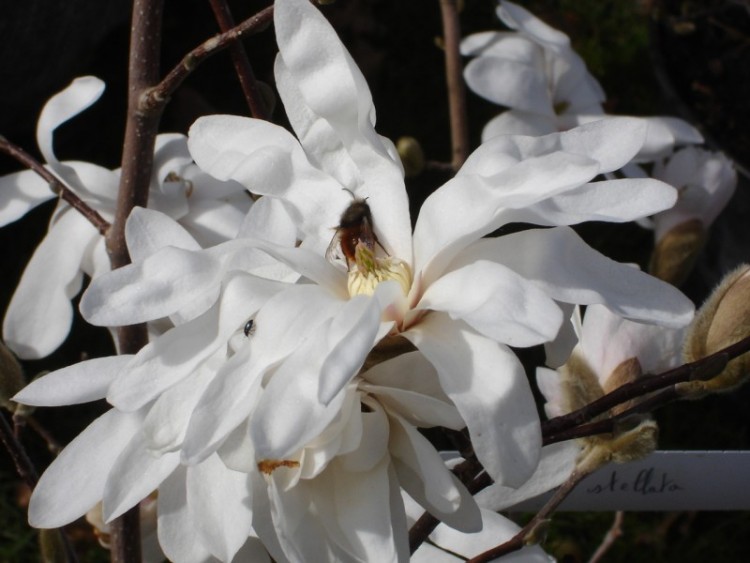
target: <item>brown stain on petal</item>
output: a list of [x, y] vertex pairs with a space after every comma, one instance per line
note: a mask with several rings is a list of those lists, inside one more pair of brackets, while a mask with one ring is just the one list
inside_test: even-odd
[[300, 465], [298, 461], [290, 460], [277, 460], [268, 459], [264, 460], [261, 460], [257, 465], [260, 472], [269, 475], [273, 473], [273, 471], [281, 467], [292, 468], [296, 468]]

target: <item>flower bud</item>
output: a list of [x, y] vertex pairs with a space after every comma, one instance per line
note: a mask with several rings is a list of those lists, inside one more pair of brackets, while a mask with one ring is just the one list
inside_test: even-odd
[[[691, 362], [701, 359], [733, 344], [750, 335], [750, 265], [742, 265], [727, 275], [700, 309], [693, 322], [685, 342], [684, 356], [686, 361]], [[745, 381], [750, 370], [750, 354], [746, 353], [728, 363], [720, 374], [706, 381], [699, 381], [690, 389], [695, 393], [695, 397], [712, 392], [728, 391], [735, 388]]]
[[418, 141], [413, 137], [406, 136], [398, 139], [396, 147], [404, 168], [404, 173], [406, 177], [413, 177], [418, 175], [423, 171], [425, 164], [425, 160], [423, 151]]
[[664, 234], [657, 242], [652, 254], [649, 266], [649, 272], [656, 277], [678, 287], [686, 280], [706, 240], [706, 230], [701, 220], [695, 218], [680, 223]]

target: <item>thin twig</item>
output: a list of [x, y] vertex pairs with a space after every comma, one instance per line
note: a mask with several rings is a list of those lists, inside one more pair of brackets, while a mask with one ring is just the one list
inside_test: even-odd
[[11, 426], [8, 422], [4, 414], [0, 411], [0, 438], [8, 451], [18, 474], [21, 478], [32, 490], [38, 481], [38, 473], [23, 447], [16, 437]]
[[452, 146], [452, 163], [453, 171], [457, 172], [468, 157], [469, 151], [468, 125], [466, 111], [466, 96], [462, 73], [462, 67], [460, 53], [460, 30], [456, 0], [440, 0], [444, 41], [446, 77], [448, 95]]
[[273, 14], [273, 6], [269, 6], [230, 30], [217, 35], [201, 44], [186, 55], [178, 65], [169, 72], [159, 84], [149, 90], [144, 96], [144, 104], [148, 107], [159, 107], [164, 105], [168, 99], [197, 66], [209, 57], [228, 47], [242, 38], [263, 31], [272, 22]]
[[570, 493], [590, 472], [577, 468], [561, 486], [557, 489], [552, 497], [536, 515], [514, 536], [509, 540], [502, 544], [468, 560], [468, 563], [483, 563], [488, 562], [512, 552], [517, 551], [530, 544], [538, 543], [548, 517]]
[[105, 236], [111, 225], [95, 210], [90, 207], [56, 176], [40, 162], [20, 147], [9, 141], [4, 137], [0, 135], [0, 150], [13, 158], [26, 167], [33, 171], [49, 184], [51, 190], [74, 208], [98, 230], [100, 234]]
[[[241, 41], [235, 41], [230, 44], [230, 53], [240, 84], [253, 117], [268, 120], [269, 116], [262, 97], [244, 46]], [[221, 32], [227, 32], [236, 26], [234, 20], [226, 0], [209, 0]]]
[[612, 524], [599, 546], [589, 560], [589, 563], [598, 563], [614, 544], [617, 539], [623, 535], [622, 526], [624, 519], [624, 511], [616, 511], [614, 519]]

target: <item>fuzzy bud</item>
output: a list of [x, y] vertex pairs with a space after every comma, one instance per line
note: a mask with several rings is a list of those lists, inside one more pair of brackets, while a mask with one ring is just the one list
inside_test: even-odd
[[679, 286], [686, 280], [694, 265], [697, 257], [704, 245], [706, 238], [706, 228], [700, 219], [691, 219], [677, 225], [667, 232], [657, 241], [650, 260], [649, 270], [652, 275], [675, 286]]
[[[701, 359], [733, 344], [750, 335], [750, 265], [742, 265], [727, 275], [700, 309], [693, 322], [685, 342], [684, 356], [686, 361], [691, 362]], [[750, 354], [744, 354], [728, 363], [720, 374], [706, 381], [699, 381], [689, 390], [696, 391], [696, 397], [707, 393], [726, 391], [736, 388], [745, 381], [750, 370]]]

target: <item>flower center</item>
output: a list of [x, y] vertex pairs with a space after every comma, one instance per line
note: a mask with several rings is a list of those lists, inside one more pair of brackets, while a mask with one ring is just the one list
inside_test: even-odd
[[355, 267], [348, 272], [348, 287], [350, 296], [361, 295], [373, 295], [378, 284], [384, 281], [393, 280], [397, 281], [400, 285], [404, 294], [407, 295], [411, 286], [412, 278], [409, 266], [405, 262], [391, 257], [377, 258], [372, 249], [360, 241], [355, 248]]

